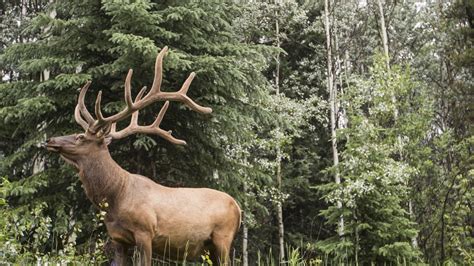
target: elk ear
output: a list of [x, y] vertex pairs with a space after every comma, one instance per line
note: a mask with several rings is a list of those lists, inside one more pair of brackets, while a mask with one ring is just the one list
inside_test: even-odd
[[104, 143], [106, 144], [107, 147], [112, 141], [112, 138], [110, 137], [105, 137], [104, 139]]

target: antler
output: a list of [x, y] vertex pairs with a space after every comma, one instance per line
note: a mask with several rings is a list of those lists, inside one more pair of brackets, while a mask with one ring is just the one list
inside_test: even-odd
[[112, 124], [111, 130], [108, 136], [114, 139], [120, 139], [133, 134], [138, 133], [153, 134], [158, 135], [174, 144], [185, 145], [187, 143], [183, 140], [177, 139], [173, 137], [171, 131], [166, 131], [160, 128], [160, 124], [169, 105], [169, 101], [166, 101], [155, 120], [151, 125], [145, 126], [139, 126], [137, 123], [138, 115], [138, 111], [132, 114], [132, 118], [129, 126], [124, 129], [117, 132], [116, 129], [116, 123]]
[[[75, 119], [77, 123], [81, 125], [84, 129], [84, 130], [88, 130], [89, 126], [94, 122], [94, 120], [92, 116], [88, 111], [84, 103], [84, 101], [85, 95], [91, 83], [91, 81], [87, 81], [85, 85], [80, 89], [80, 93], [78, 97], [78, 104], [76, 105], [75, 112]], [[84, 116], [86, 120], [85, 120], [81, 117]]]
[[[95, 114], [97, 119], [94, 119], [85, 106], [84, 101], [85, 95], [90, 85], [90, 81], [86, 83], [80, 91], [78, 99], [78, 103], [75, 110], [75, 116], [76, 122], [82, 126], [86, 131], [92, 134], [100, 133], [106, 135], [115, 139], [119, 139], [137, 133], [156, 134], [175, 144], [184, 144], [187, 142], [175, 138], [171, 135], [171, 131], [166, 131], [158, 127], [159, 126], [169, 105], [169, 101], [176, 101], [181, 102], [193, 110], [205, 114], [212, 113], [212, 108], [200, 106], [187, 96], [187, 92], [192, 81], [195, 76], [193, 71], [183, 84], [179, 91], [175, 92], [161, 92], [162, 74], [162, 61], [168, 50], [168, 47], [164, 47], [156, 58], [154, 79], [151, 90], [143, 97], [147, 87], [143, 87], [135, 99], [135, 101], [132, 101], [131, 90], [131, 79], [133, 71], [130, 69], [125, 80], [125, 97], [126, 107], [121, 111], [109, 117], [104, 117], [101, 111], [101, 101], [102, 91], [98, 93], [95, 104]], [[140, 110], [157, 101], [166, 101], [159, 113], [155, 121], [149, 126], [138, 126], [138, 114]], [[131, 115], [131, 121], [128, 127], [120, 131], [116, 132], [116, 123], [124, 119]]]

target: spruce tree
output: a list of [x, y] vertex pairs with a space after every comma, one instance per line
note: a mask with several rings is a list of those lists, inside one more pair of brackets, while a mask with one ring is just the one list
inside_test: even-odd
[[[6, 176], [9, 189], [4, 191], [9, 204], [18, 210], [18, 215], [25, 215], [35, 209], [38, 217], [49, 217], [43, 227], [18, 228], [18, 239], [40, 253], [61, 250], [70, 243], [91, 245], [104, 230], [95, 226], [90, 204], [85, 198], [76, 174], [55, 155], [47, 153], [39, 144], [49, 137], [82, 131], [72, 118], [78, 89], [88, 80], [93, 80], [86, 101], [90, 110], [96, 93], [102, 89], [104, 108], [107, 115], [120, 110], [123, 105], [123, 81], [128, 68], [134, 68], [132, 84], [135, 95], [140, 87], [152, 85], [154, 59], [161, 48], [167, 45], [170, 51], [164, 61], [164, 90], [176, 91], [192, 70], [197, 73], [188, 94], [199, 103], [214, 108], [211, 116], [198, 115], [177, 104], [171, 104], [161, 127], [173, 130], [175, 136], [188, 140], [188, 147], [178, 147], [152, 136], [134, 136], [109, 146], [114, 157], [125, 169], [148, 176], [165, 185], [216, 187], [238, 196], [242, 186], [242, 179], [232, 166], [234, 162], [224, 155], [226, 145], [252, 137], [252, 125], [262, 123], [261, 116], [253, 115], [261, 108], [256, 104], [266, 98], [265, 81], [259, 70], [264, 60], [253, 46], [239, 43], [237, 36], [232, 31], [232, 22], [240, 12], [235, 4], [188, 1], [153, 2], [149, 1], [90, 1], [58, 1], [49, 5], [44, 13], [40, 13], [26, 26], [26, 31], [34, 37], [32, 42], [13, 44], [3, 51], [0, 58], [0, 68], [15, 74], [0, 86], [0, 119], [2, 123], [0, 135], [3, 154], [0, 175]], [[156, 106], [143, 112], [140, 123], [151, 123], [160, 107]], [[37, 157], [45, 158], [45, 170], [33, 175], [33, 165]], [[39, 74], [47, 68], [51, 78], [44, 82]], [[212, 178], [215, 171], [219, 172], [218, 179]], [[49, 16], [49, 12], [55, 12], [55, 17]]]

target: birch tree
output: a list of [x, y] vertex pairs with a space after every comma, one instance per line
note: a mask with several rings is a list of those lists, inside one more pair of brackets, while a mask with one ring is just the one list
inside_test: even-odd
[[[277, 97], [281, 96], [280, 95], [280, 48], [280, 32], [279, 23], [278, 10], [276, 10], [275, 19], [275, 26], [276, 46], [278, 50], [276, 55], [275, 62], [275, 89]], [[283, 215], [282, 202], [278, 201], [277, 204], [277, 216], [279, 239], [279, 262], [283, 263], [285, 259], [285, 253], [284, 230]], [[282, 189], [282, 173], [281, 168], [282, 158], [280, 142], [278, 140], [276, 150], [276, 172], [277, 186], [280, 193]], [[281, 131], [278, 125], [277, 131], [276, 129], [277, 134], [281, 134]], [[278, 5], [279, 1], [274, 2]]]
[[[334, 175], [335, 184], [339, 185], [341, 182], [338, 170], [337, 169], [339, 162], [339, 158], [337, 146], [336, 125], [336, 118], [337, 112], [336, 108], [337, 94], [336, 90], [333, 85], [334, 76], [332, 64], [332, 47], [330, 25], [330, 18], [329, 10], [330, 6], [329, 0], [325, 0], [324, 5], [324, 12], [326, 41], [327, 59], [327, 88], [329, 93], [330, 115], [331, 140], [333, 157]], [[342, 237], [344, 233], [344, 219], [341, 215], [339, 222], [338, 233]], [[337, 207], [340, 208], [342, 207], [342, 202], [337, 200]]]

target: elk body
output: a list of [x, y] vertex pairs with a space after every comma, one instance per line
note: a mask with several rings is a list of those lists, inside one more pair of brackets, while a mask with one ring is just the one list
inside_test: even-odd
[[[241, 211], [235, 200], [227, 194], [216, 190], [201, 188], [173, 188], [162, 186], [143, 176], [130, 173], [119, 166], [112, 158], [106, 146], [114, 139], [119, 139], [137, 133], [156, 134], [175, 144], [186, 144], [183, 140], [176, 139], [168, 132], [159, 127], [170, 101], [179, 101], [196, 111], [202, 113], [211, 113], [211, 109], [198, 105], [185, 94], [195, 74], [192, 73], [178, 92], [162, 92], [160, 89], [162, 77], [162, 60], [167, 51], [167, 46], [157, 55], [154, 82], [149, 92], [144, 96], [146, 87], [140, 91], [133, 102], [131, 96], [131, 80], [132, 70], [130, 70], [125, 81], [125, 96], [126, 108], [116, 114], [105, 118], [100, 111], [101, 91], [97, 97], [95, 108], [96, 119], [89, 113], [84, 104], [84, 97], [90, 85], [90, 81], [81, 89], [75, 111], [75, 121], [85, 129], [84, 133], [70, 135], [52, 138], [47, 141], [48, 150], [59, 153], [62, 158], [77, 169], [87, 196], [95, 205], [104, 207], [106, 212], [105, 224], [115, 250], [115, 261], [119, 266], [127, 263], [127, 251], [129, 247], [136, 246], [140, 253], [138, 257], [141, 265], [151, 265], [152, 252], [167, 258], [178, 260], [196, 258], [208, 249], [215, 265], [227, 264], [232, 241], [238, 231], [241, 220]], [[138, 110], [158, 101], [166, 101], [153, 124], [146, 126], [138, 126]], [[116, 122], [131, 116], [131, 121], [129, 126], [119, 131], [116, 130]]]

